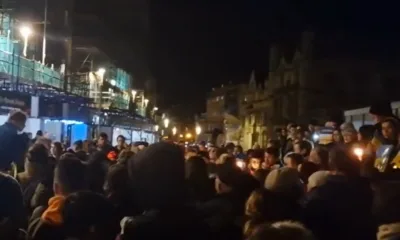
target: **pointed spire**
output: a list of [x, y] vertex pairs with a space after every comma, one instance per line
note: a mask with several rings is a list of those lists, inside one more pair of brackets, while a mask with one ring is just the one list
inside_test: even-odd
[[250, 77], [249, 86], [251, 89], [255, 89], [257, 87], [256, 82], [255, 74], [255, 70], [253, 70]]

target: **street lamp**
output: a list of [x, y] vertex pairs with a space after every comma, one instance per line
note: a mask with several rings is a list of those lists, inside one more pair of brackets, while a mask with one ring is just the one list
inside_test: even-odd
[[146, 109], [149, 102], [149, 100], [147, 99], [144, 100], [145, 107]]
[[104, 68], [99, 68], [96, 73], [97, 74], [101, 76], [102, 77], [103, 77], [106, 71], [106, 69]]
[[159, 129], [159, 125], [155, 125], [154, 128], [154, 129], [157, 133]]
[[202, 130], [200, 126], [196, 126], [195, 131], [197, 135], [200, 135]]
[[175, 136], [177, 132], [177, 128], [175, 127], [173, 127], [172, 132], [173, 135]]
[[165, 118], [164, 121], [164, 127], [167, 128], [168, 128], [170, 121], [168, 118]]
[[110, 83], [113, 87], [114, 86], [116, 85], [116, 80], [112, 79], [111, 78]]
[[154, 106], [153, 111], [158, 111], [158, 107], [155, 107]]
[[20, 29], [20, 33], [22, 36], [24, 41], [23, 54], [25, 58], [27, 55], [27, 49], [29, 36], [32, 34], [32, 29], [30, 27], [26, 26], [22, 26]]

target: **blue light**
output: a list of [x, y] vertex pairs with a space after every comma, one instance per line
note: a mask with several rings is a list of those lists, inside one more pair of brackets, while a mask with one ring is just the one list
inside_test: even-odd
[[47, 119], [43, 122], [47, 123], [48, 122], [59, 122], [67, 125], [76, 124], [84, 124], [84, 122], [72, 120], [53, 120]]

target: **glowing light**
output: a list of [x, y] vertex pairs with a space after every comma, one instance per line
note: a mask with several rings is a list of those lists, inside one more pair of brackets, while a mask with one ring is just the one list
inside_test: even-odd
[[165, 118], [164, 121], [164, 127], [167, 128], [168, 128], [170, 121], [168, 118]]
[[186, 133], [185, 138], [188, 139], [192, 138], [192, 134], [190, 133]]
[[158, 107], [155, 107], [154, 106], [153, 111], [158, 111]]
[[132, 101], [134, 102], [136, 97], [137, 91], [133, 90], [131, 91], [132, 97]]
[[110, 83], [112, 86], [116, 86], [116, 80], [112, 79], [110, 82]]
[[176, 135], [177, 131], [177, 129], [178, 128], [174, 127], [172, 129], [172, 134], [175, 135]]
[[314, 141], [315, 142], [319, 140], [319, 136], [316, 132], [315, 135], [314, 133], [312, 137]]
[[106, 69], [104, 68], [99, 68], [96, 73], [101, 76], [105, 76], [104, 75], [106, 71]]
[[147, 99], [144, 100], [145, 107], [147, 107], [147, 106], [149, 102], [149, 100]]
[[158, 131], [159, 129], [159, 125], [155, 125], [154, 128], [155, 131]]
[[246, 168], [245, 167], [245, 162], [241, 160], [237, 160], [236, 162], [236, 166], [242, 169]]
[[362, 159], [364, 153], [364, 150], [361, 148], [355, 148], [353, 151], [356, 156], [357, 156], [359, 160], [363, 160]]
[[180, 134], [179, 137], [182, 138], [183, 138], [183, 134]]
[[200, 126], [196, 126], [195, 130], [197, 135], [201, 134], [202, 130]]
[[53, 120], [47, 119], [43, 122], [47, 123], [48, 122], [58, 122], [68, 125], [76, 124], [74, 125], [83, 124], [84, 124], [84, 122], [72, 120]]
[[28, 38], [32, 33], [32, 29], [28, 26], [22, 26], [20, 29], [20, 34], [23, 36], [21, 37]]

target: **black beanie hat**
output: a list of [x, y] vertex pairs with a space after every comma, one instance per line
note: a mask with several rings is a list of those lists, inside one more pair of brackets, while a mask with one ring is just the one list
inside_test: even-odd
[[371, 106], [369, 112], [370, 113], [375, 115], [388, 117], [393, 116], [393, 112], [392, 110], [390, 101], [381, 101], [376, 103], [372, 105]]

